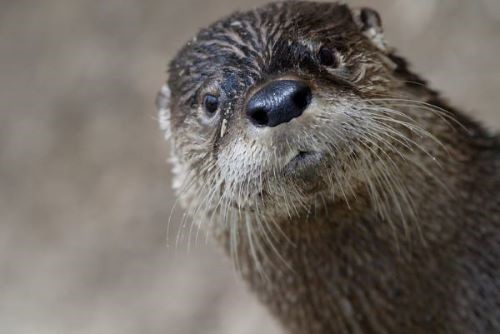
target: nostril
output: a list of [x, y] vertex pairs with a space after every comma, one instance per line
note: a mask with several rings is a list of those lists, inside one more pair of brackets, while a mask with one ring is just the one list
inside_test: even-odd
[[268, 114], [267, 114], [266, 110], [262, 108], [258, 108], [251, 111], [249, 116], [254, 123], [261, 126], [264, 126], [268, 124], [269, 120]]
[[309, 87], [305, 86], [303, 87], [302, 87], [293, 94], [292, 99], [292, 100], [296, 107], [300, 109], [304, 109], [310, 104], [312, 97], [311, 89]]

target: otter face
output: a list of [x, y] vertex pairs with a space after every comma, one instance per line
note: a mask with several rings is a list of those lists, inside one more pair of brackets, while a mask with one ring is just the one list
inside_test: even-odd
[[236, 208], [240, 211], [289, 215], [307, 207], [320, 196], [332, 200], [354, 192], [356, 187], [368, 183], [366, 175], [375, 172], [379, 155], [396, 150], [401, 154], [401, 147], [411, 146], [406, 127], [396, 122], [385, 122], [384, 117], [398, 118], [388, 108], [374, 107], [374, 99], [387, 97], [397, 90], [393, 63], [388, 55], [381, 33], [380, 19], [374, 11], [366, 9], [355, 12], [342, 4], [299, 2], [273, 3], [254, 11], [234, 14], [203, 30], [180, 51], [170, 65], [168, 86], [164, 87], [158, 98], [162, 127], [171, 136], [176, 188], [182, 198], [198, 211]]

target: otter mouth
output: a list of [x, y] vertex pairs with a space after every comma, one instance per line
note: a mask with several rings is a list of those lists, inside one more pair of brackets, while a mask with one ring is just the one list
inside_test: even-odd
[[323, 154], [319, 152], [309, 151], [301, 151], [296, 155], [286, 164], [284, 168], [284, 172], [285, 176], [290, 175], [294, 175], [306, 173], [313, 172], [312, 168], [320, 164], [323, 159]]
[[[320, 178], [318, 178], [320, 168], [317, 168], [327, 159], [327, 155], [323, 153], [315, 151], [298, 151], [282, 168], [281, 173], [272, 173], [269, 180], [272, 182], [280, 182], [284, 179], [293, 180], [295, 185], [301, 187], [302, 195], [314, 194], [322, 190], [322, 183]], [[259, 189], [241, 200], [238, 198], [241, 193], [237, 196], [238, 200], [231, 201], [230, 205], [235, 209], [242, 210], [242, 209], [253, 212], [258, 212], [257, 206], [261, 203], [270, 203], [266, 198], [272, 198], [274, 192], [269, 192], [269, 189], [259, 188]], [[245, 180], [251, 185], [252, 181], [261, 182], [260, 179]], [[255, 201], [256, 197], [260, 200]]]

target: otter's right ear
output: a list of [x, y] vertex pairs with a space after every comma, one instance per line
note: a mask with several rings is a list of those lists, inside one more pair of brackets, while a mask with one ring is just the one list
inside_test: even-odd
[[161, 130], [163, 130], [165, 139], [168, 140], [171, 134], [170, 125], [170, 99], [171, 93], [169, 88], [167, 84], [162, 86], [162, 87], [156, 98], [156, 107], [158, 115], [159, 123]]
[[362, 8], [354, 11], [354, 19], [359, 28], [364, 35], [371, 40], [373, 44], [383, 51], [388, 51], [387, 45], [386, 45], [383, 33], [382, 21], [380, 16], [378, 12], [372, 9], [368, 8]]

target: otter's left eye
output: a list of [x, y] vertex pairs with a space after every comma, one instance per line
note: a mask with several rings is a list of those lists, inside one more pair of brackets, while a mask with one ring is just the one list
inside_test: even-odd
[[204, 96], [203, 101], [203, 105], [204, 109], [208, 115], [212, 116], [213, 115], [217, 112], [219, 105], [219, 98], [214, 95], [208, 94]]
[[339, 64], [336, 50], [328, 47], [322, 46], [318, 52], [318, 58], [321, 65], [331, 67], [337, 67]]

